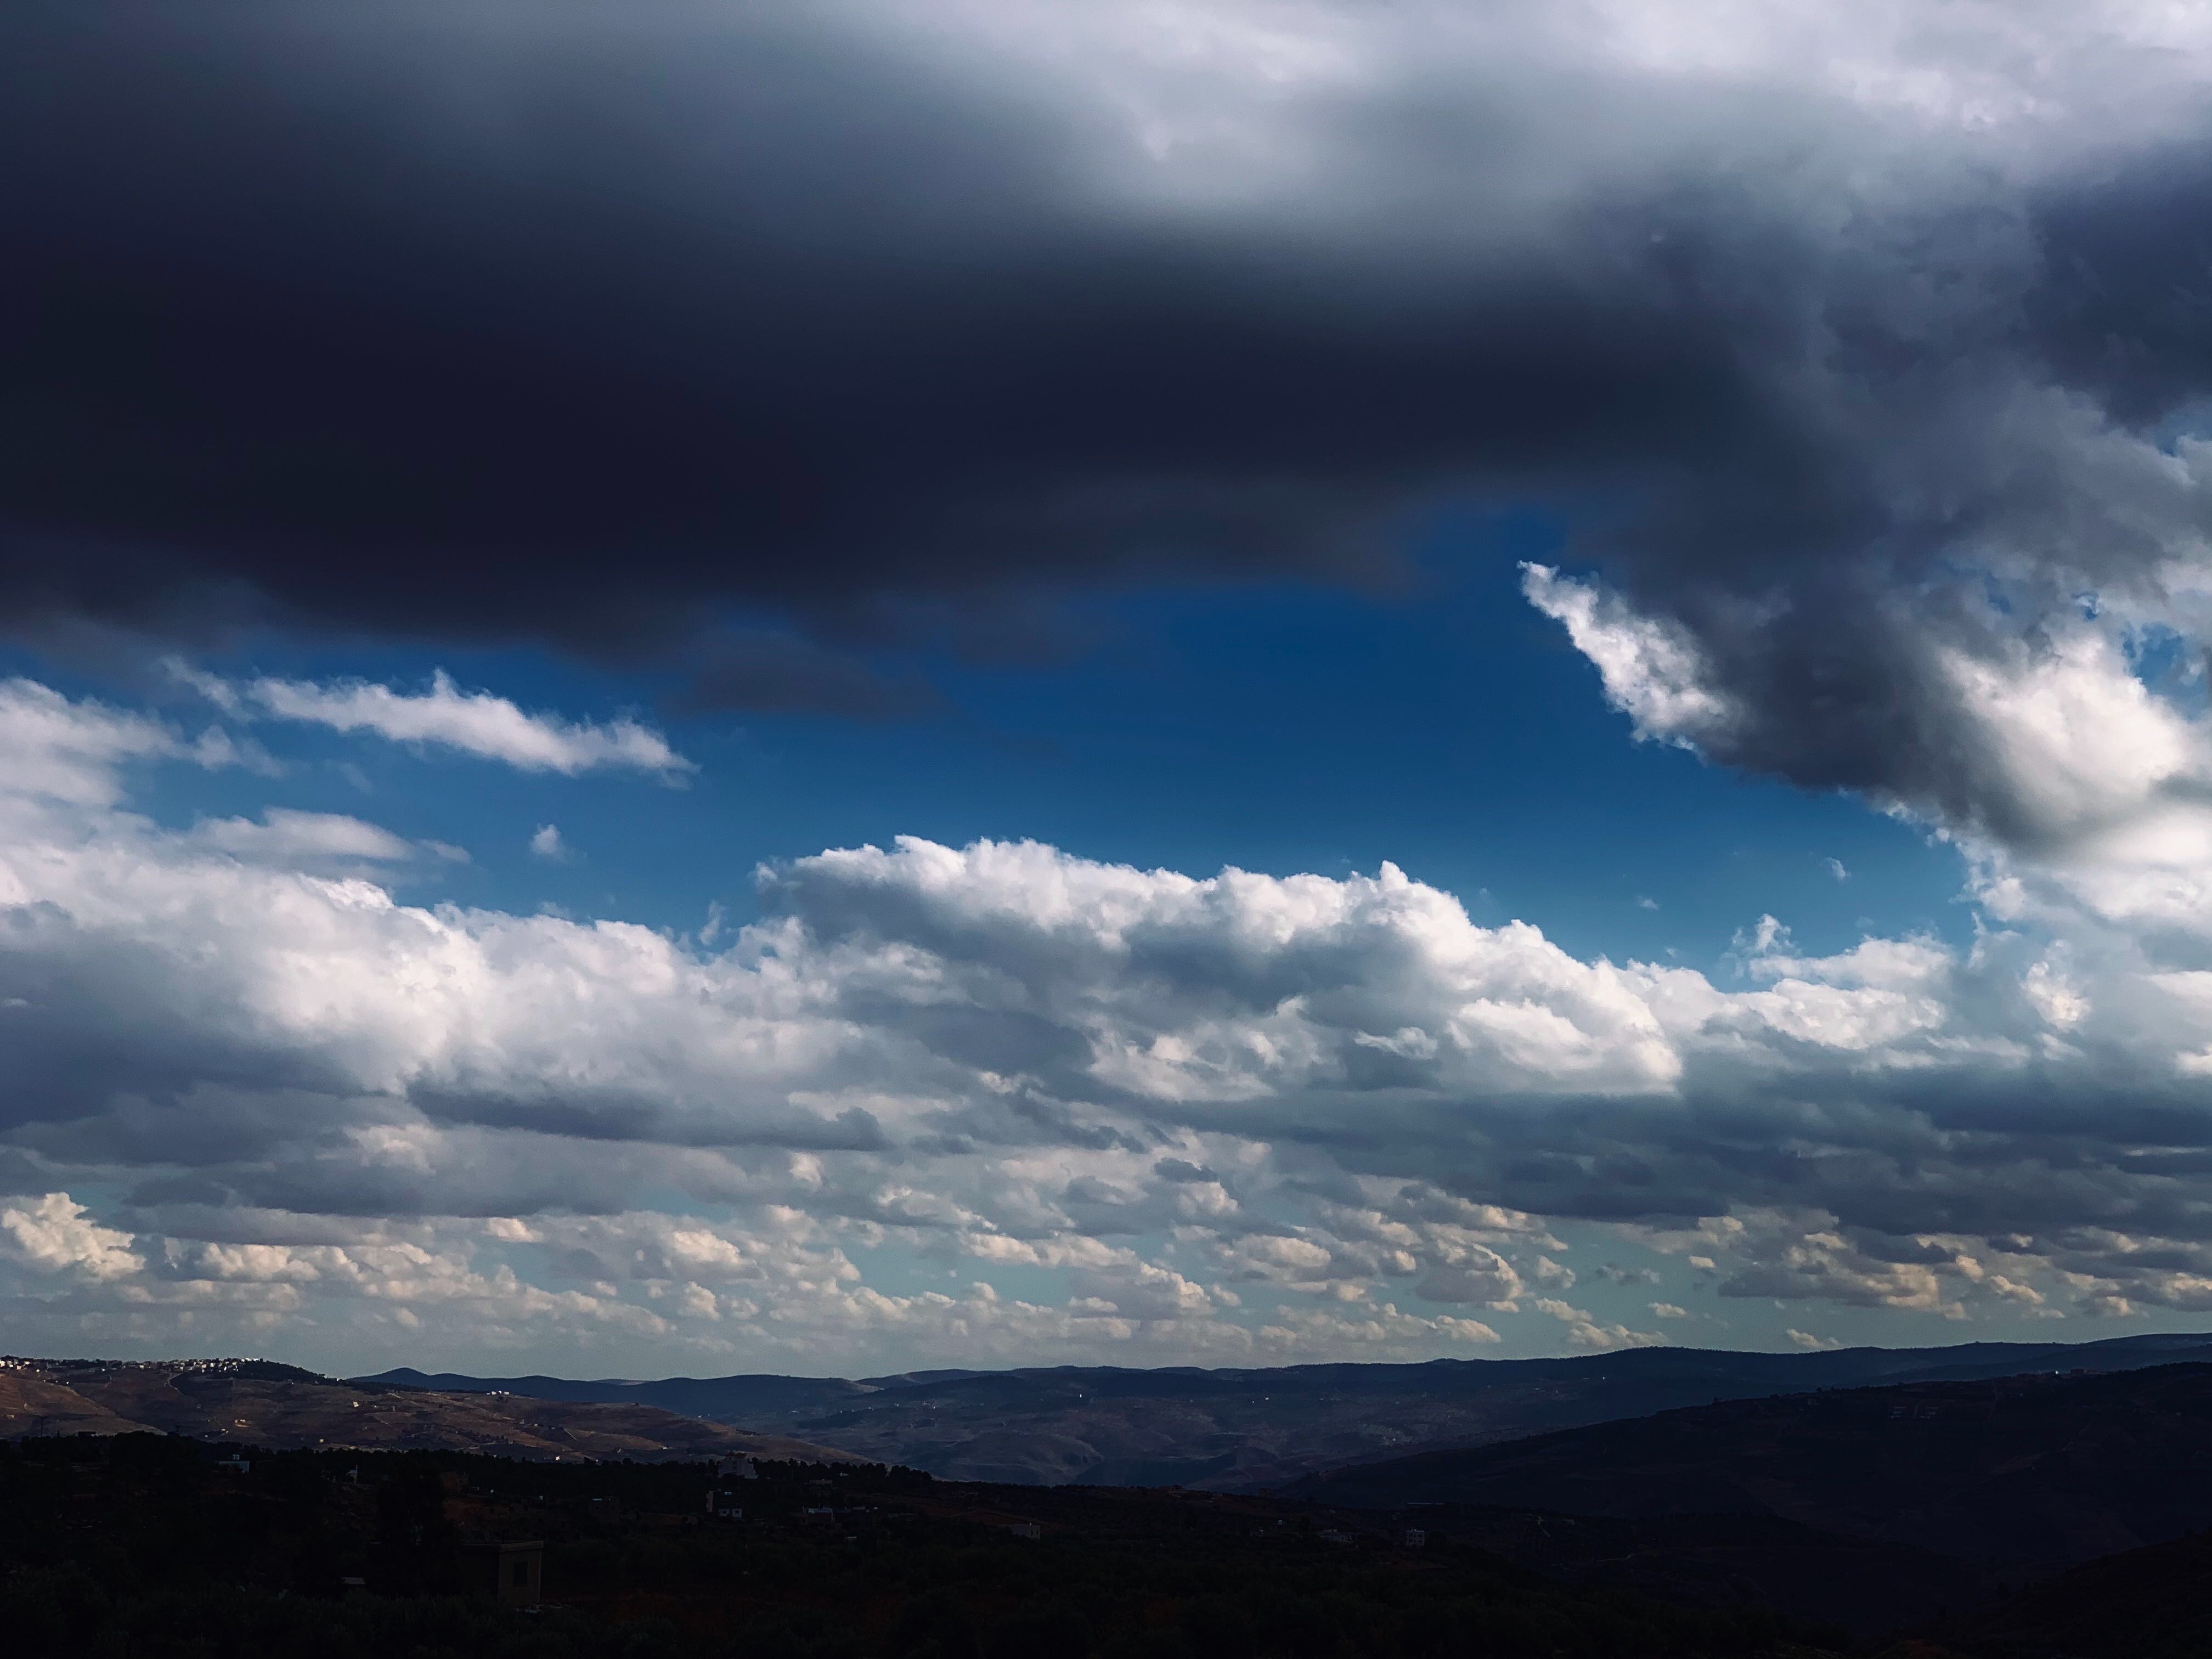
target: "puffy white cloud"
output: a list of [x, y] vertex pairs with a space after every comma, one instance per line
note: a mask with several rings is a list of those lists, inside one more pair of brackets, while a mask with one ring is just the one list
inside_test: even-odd
[[101, 1225], [89, 1218], [86, 1208], [64, 1192], [46, 1193], [28, 1208], [0, 1208], [0, 1229], [4, 1229], [20, 1257], [45, 1271], [74, 1270], [94, 1280], [114, 1279], [135, 1273], [145, 1266], [143, 1260], [131, 1251], [132, 1235]]
[[[2002, 610], [1973, 613], [1967, 640], [1928, 639], [1926, 682], [1911, 689], [1909, 707], [1923, 743], [1944, 746], [1941, 774], [1866, 784], [1876, 802], [1905, 810], [1970, 842], [2021, 849], [2039, 861], [2130, 866], [2185, 864], [2201, 868], [2212, 845], [2212, 817], [2200, 803], [2212, 782], [2212, 728], [2147, 685], [2127, 653], [2144, 613], [2036, 619], [2028, 635], [2003, 631]], [[1523, 592], [1597, 668], [1607, 700], [1629, 716], [1638, 738], [1669, 741], [1725, 761], [1790, 769], [1754, 753], [1769, 740], [1747, 732], [1752, 721], [1698, 633], [1678, 620], [1640, 611], [1602, 584], [1524, 565]], [[1849, 872], [1832, 858], [1826, 865], [1839, 881]], [[1807, 731], [1808, 745], [1832, 740]]]
[[1608, 702], [1630, 717], [1638, 738], [1668, 742], [1693, 749], [1722, 735], [1735, 714], [1729, 698], [1711, 684], [1711, 672], [1693, 635], [1678, 624], [1637, 614], [1617, 596], [1590, 581], [1564, 578], [1553, 568], [1532, 562], [1522, 565], [1524, 595], [1540, 610], [1565, 626], [1572, 642], [1599, 670]]
[[1386, 864], [1375, 878], [1265, 877], [1231, 869], [1209, 879], [1091, 863], [1035, 843], [980, 843], [959, 851], [905, 837], [891, 849], [850, 848], [801, 859], [767, 876], [767, 893], [819, 943], [847, 951], [911, 942], [933, 957], [912, 993], [922, 1003], [957, 993], [988, 1012], [1044, 1018], [1081, 1042], [1084, 1073], [1093, 1085], [1153, 1101], [1228, 1105], [1320, 1084], [1387, 1076], [1413, 1084], [1504, 1091], [1636, 1093], [1666, 1089], [1680, 1061], [1629, 976], [1606, 963], [1580, 963], [1523, 922], [1490, 930], [1472, 925], [1457, 901]]

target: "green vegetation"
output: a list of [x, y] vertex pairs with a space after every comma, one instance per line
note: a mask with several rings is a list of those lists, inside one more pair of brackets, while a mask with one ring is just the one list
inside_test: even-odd
[[[1621, 1594], [1558, 1585], [1449, 1540], [1411, 1551], [1374, 1532], [1338, 1543], [1321, 1536], [1340, 1521], [1291, 1505], [1175, 1492], [990, 1487], [938, 1483], [907, 1469], [761, 1463], [757, 1480], [718, 1482], [708, 1464], [541, 1464], [445, 1453], [301, 1452], [253, 1455], [249, 1473], [218, 1468], [213, 1450], [179, 1437], [132, 1436], [25, 1442], [0, 1450], [0, 1623], [17, 1652], [118, 1659], [1338, 1659], [1468, 1656], [1504, 1659], [1768, 1659], [1817, 1650], [1812, 1636], [1767, 1613], [1698, 1612]], [[464, 1592], [467, 1542], [543, 1539], [546, 1606], [526, 1610]], [[705, 1498], [718, 1484], [739, 1496], [743, 1520], [709, 1517]]]

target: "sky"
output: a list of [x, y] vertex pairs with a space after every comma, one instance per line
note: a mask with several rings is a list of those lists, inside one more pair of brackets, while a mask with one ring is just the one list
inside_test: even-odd
[[2212, 1321], [2212, 9], [2199, 5], [939, 0], [93, 3], [0, 21], [1, 189], [12, 246], [0, 293], [0, 1325], [16, 1352], [137, 1357], [257, 1352], [330, 1370], [875, 1376], [941, 1364], [1223, 1364], [2107, 1337]]

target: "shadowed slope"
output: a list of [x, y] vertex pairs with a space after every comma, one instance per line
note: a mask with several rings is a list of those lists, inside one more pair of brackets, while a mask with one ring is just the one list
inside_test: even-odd
[[1425, 1501], [1520, 1507], [1626, 1519], [1679, 1515], [1768, 1515], [1825, 1531], [1988, 1560], [2057, 1564], [2081, 1561], [2212, 1526], [2212, 1365], [2190, 1364], [2115, 1376], [2028, 1376], [1985, 1382], [1923, 1383], [1718, 1404], [1467, 1450], [1440, 1452], [1346, 1470], [1299, 1483], [1299, 1494], [1333, 1503], [1382, 1507]]

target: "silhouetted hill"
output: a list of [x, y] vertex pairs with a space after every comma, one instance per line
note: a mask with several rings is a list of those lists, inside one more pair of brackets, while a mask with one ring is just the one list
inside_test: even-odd
[[1653, 1348], [1555, 1359], [1437, 1361], [1421, 1364], [1326, 1364], [1267, 1369], [1041, 1368], [990, 1372], [954, 1370], [852, 1380], [763, 1376], [582, 1382], [542, 1376], [487, 1378], [395, 1370], [374, 1380], [453, 1391], [500, 1391], [547, 1399], [640, 1403], [834, 1445], [869, 1459], [921, 1468], [941, 1477], [1014, 1482], [1185, 1486], [1231, 1492], [1279, 1485], [1311, 1473], [1436, 1448], [1479, 1445], [1694, 1405], [1887, 1382], [1976, 1378], [2054, 1370], [2125, 1370], [2187, 1358], [2212, 1359], [2212, 1336], [2152, 1335], [2077, 1345], [1979, 1343], [1929, 1349], [1860, 1349], [1780, 1354]]
[[2188, 1364], [2128, 1373], [1917, 1383], [1709, 1405], [1467, 1450], [1433, 1453], [1339, 1471], [1297, 1483], [1297, 1493], [1325, 1502], [1384, 1508], [1426, 1502], [1533, 1508], [1616, 1519], [1725, 1514], [1773, 1516], [1820, 1530], [1996, 1562], [2075, 1563], [2212, 1526], [2212, 1365]]
[[849, 1455], [783, 1436], [757, 1434], [636, 1402], [599, 1403], [413, 1389], [374, 1382], [348, 1382], [269, 1361], [227, 1359], [146, 1362], [10, 1358], [0, 1359], [0, 1437], [121, 1433], [145, 1430], [285, 1449], [343, 1446], [477, 1451], [526, 1458], [699, 1457], [737, 1453], [833, 1462], [849, 1461]]

